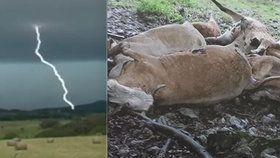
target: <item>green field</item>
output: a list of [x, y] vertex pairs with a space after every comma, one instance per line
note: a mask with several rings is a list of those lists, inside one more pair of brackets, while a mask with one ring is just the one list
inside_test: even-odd
[[[155, 14], [159, 14], [163, 15], [167, 17], [174, 22], [183, 20], [182, 16], [178, 10], [178, 6], [185, 8], [187, 12], [196, 12], [200, 14], [213, 12], [219, 18], [225, 18], [230, 21], [230, 18], [223, 13], [209, 0], [108, 0], [108, 5], [111, 7], [125, 7], [130, 8], [139, 12], [143, 12]], [[253, 11], [253, 13], [248, 13], [258, 17], [262, 20], [280, 20], [278, 19], [280, 12], [280, 2], [277, 0], [265, 0], [267, 1], [259, 0], [229, 0], [225, 1], [221, 0], [218, 0], [219, 2], [236, 11], [241, 12]]]
[[84, 137], [73, 137], [55, 138], [54, 143], [47, 143], [47, 139], [23, 139], [22, 142], [28, 143], [28, 150], [22, 151], [17, 151], [12, 147], [8, 147], [5, 140], [0, 141], [0, 157], [3, 158], [105, 158], [107, 151], [106, 136], [97, 136], [101, 139], [101, 144], [93, 144], [92, 141], [93, 136], [86, 136]]
[[[18, 137], [23, 138], [34, 138], [36, 134], [37, 134], [44, 130], [39, 126], [41, 120], [25, 120], [23, 121], [0, 121], [0, 139], [4, 137], [8, 133], [15, 133]], [[63, 124], [69, 122], [69, 120], [60, 120], [60, 123]]]

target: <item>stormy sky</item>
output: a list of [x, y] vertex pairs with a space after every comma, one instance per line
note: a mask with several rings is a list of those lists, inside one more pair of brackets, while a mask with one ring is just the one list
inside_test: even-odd
[[41, 63], [39, 59], [34, 52], [36, 45], [36, 35], [33, 26], [40, 25], [41, 38], [42, 42], [40, 52], [44, 57], [48, 61], [55, 65], [64, 80], [69, 91], [68, 99], [76, 105], [81, 104], [90, 103], [98, 100], [105, 99], [106, 69], [105, 57], [106, 57], [105, 41], [106, 23], [106, 1], [102, 0], [4, 0], [0, 0], [0, 18], [1, 22], [0, 29], [0, 108], [11, 109], [36, 109], [44, 107], [58, 107], [67, 106], [62, 99], [63, 91], [57, 79], [54, 75], [51, 68]]

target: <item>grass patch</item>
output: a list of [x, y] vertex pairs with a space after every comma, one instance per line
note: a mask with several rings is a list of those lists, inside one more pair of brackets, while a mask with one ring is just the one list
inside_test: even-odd
[[[143, 15], [152, 14], [150, 15], [155, 15], [159, 16], [159, 18], [165, 17], [170, 23], [175, 22], [182, 23], [185, 18], [188, 14], [189, 11], [196, 11], [200, 12], [197, 14], [203, 14], [202, 10], [201, 9], [205, 10], [206, 7], [209, 7], [210, 1], [208, 2], [204, 0], [108, 0], [108, 7], [115, 8], [115, 7], [126, 8], [130, 10], [135, 11]], [[186, 13], [180, 13], [180, 9], [185, 9]]]
[[[182, 23], [185, 18], [190, 22], [207, 21], [209, 13], [213, 13], [214, 17], [218, 22], [220, 24], [231, 24], [231, 18], [223, 12], [219, 10], [217, 6], [210, 0], [108, 0], [109, 7], [123, 7], [130, 6], [129, 10], [140, 12], [144, 17], [148, 14], [157, 15], [151, 18], [163, 19], [161, 17], [166, 17], [167, 21], [171, 23]], [[274, 37], [280, 39], [280, 34], [274, 29], [277, 25], [279, 30], [279, 24], [272, 21], [279, 21], [280, 11], [280, 0], [269, 0], [265, 1], [261, 0], [226, 0], [228, 1], [217, 0], [222, 4], [227, 7], [237, 12], [256, 19], [266, 24], [273, 24], [268, 26]], [[181, 14], [179, 8], [184, 8], [186, 12], [185, 15]], [[225, 31], [226, 27], [222, 27], [222, 31]]]
[[13, 158], [17, 152], [16, 158], [102, 158], [106, 157], [106, 136], [99, 136], [100, 140], [101, 140], [101, 144], [92, 144], [92, 136], [87, 136], [85, 137], [71, 137], [59, 138], [55, 138], [54, 143], [49, 144], [46, 139], [42, 138], [38, 139], [33, 139], [23, 140], [28, 146], [28, 150], [22, 151], [17, 151], [12, 147], [7, 147], [6, 141], [0, 141], [0, 152], [1, 158]]
[[173, 22], [182, 21], [184, 18], [180, 12], [179, 7], [183, 7], [183, 8], [192, 6], [192, 1], [190, 0], [140, 0], [138, 4], [137, 5], [137, 12], [142, 13], [154, 14], [159, 15], [165, 16], [169, 21]]
[[[16, 136], [22, 138], [33, 138], [39, 133], [45, 130], [43, 129], [39, 126], [41, 122], [41, 120], [25, 120], [23, 121], [0, 121], [0, 140], [3, 139], [9, 139], [9, 134], [10, 135], [14, 134]], [[58, 122], [63, 125], [68, 123], [71, 121], [69, 120], [61, 120]]]
[[75, 117], [71, 119], [42, 119], [26, 120], [22, 120], [0, 121], [0, 139], [10, 139], [15, 137], [19, 137], [25, 139], [42, 137], [55, 137], [78, 136], [85, 136], [92, 135], [98, 133], [106, 134], [106, 119], [104, 113], [93, 113], [87, 115], [83, 117]]
[[[178, 10], [179, 7], [184, 8], [188, 11], [198, 12], [198, 14], [204, 14], [212, 12], [218, 14], [218, 18], [222, 18], [227, 16], [214, 5], [211, 1], [199, 0], [108, 0], [108, 6], [113, 7], [128, 7], [140, 13], [147, 13], [165, 16], [173, 22], [179, 21], [183, 19], [183, 17]], [[229, 0], [225, 1], [219, 0], [220, 3], [231, 9], [240, 13], [244, 11], [248, 11], [248, 10], [252, 11], [259, 17], [263, 20], [268, 20], [272, 19], [275, 20], [279, 20], [280, 8], [280, 2], [277, 0], [269, 0], [265, 1], [261, 0]]]
[[39, 126], [40, 120], [26, 120], [22, 121], [0, 121], [0, 128], [1, 126], [0, 133], [0, 139], [6, 138], [4, 137], [7, 135], [9, 135], [9, 133], [13, 133], [17, 135], [18, 137], [25, 138], [31, 138], [35, 136], [38, 132], [42, 131], [42, 130]]
[[243, 11], [247, 11], [249, 10], [254, 12], [257, 16], [261, 18], [261, 20], [278, 19], [279, 15], [276, 15], [280, 13], [280, 5], [279, 1], [270, 0], [266, 1], [258, 0], [247, 0], [243, 1], [237, 0], [230, 0], [228, 1], [222, 1], [221, 3], [234, 10], [239, 12]]

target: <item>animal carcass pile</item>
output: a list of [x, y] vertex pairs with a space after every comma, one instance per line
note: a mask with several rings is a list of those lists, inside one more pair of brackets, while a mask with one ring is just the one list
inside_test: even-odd
[[221, 10], [230, 15], [235, 23], [232, 29], [217, 37], [209, 37], [200, 33], [211, 34], [214, 30], [218, 30], [217, 25], [212, 25], [204, 27], [195, 27], [187, 21], [183, 25], [176, 24], [172, 24], [152, 29], [148, 31], [122, 41], [118, 44], [110, 49], [109, 56], [113, 58], [116, 65], [110, 70], [108, 85], [109, 101], [129, 107], [133, 110], [144, 111], [148, 110], [152, 105], [167, 105], [187, 103], [192, 104], [208, 104], [218, 102], [238, 96], [244, 91], [258, 89], [257, 94], [275, 99], [280, 101], [278, 92], [280, 79], [279, 75], [280, 53], [280, 45], [276, 42], [262, 23], [252, 18], [243, 16], [224, 7], [216, 1], [212, 0]]
[[[223, 6], [215, 0], [212, 0], [222, 11], [231, 16], [234, 23], [231, 29], [221, 35], [219, 27], [212, 17], [208, 23], [197, 23], [171, 24], [152, 29], [135, 36], [125, 39], [119, 43], [110, 45], [109, 52], [109, 56], [114, 63], [109, 73], [109, 79], [107, 85], [109, 101], [131, 110], [139, 112], [146, 112], [152, 107], [162, 107], [176, 105], [210, 105], [245, 95], [249, 95], [252, 99], [257, 101], [264, 97], [280, 102], [280, 44], [270, 34], [265, 25], [255, 19], [241, 15]], [[162, 123], [154, 123], [154, 125], [160, 129], [171, 130], [178, 139], [186, 139], [186, 141], [201, 157], [211, 157], [202, 146], [191, 140], [186, 136], [179, 137], [183, 133], [171, 127], [171, 129]], [[153, 123], [145, 116], [140, 115], [145, 119]]]

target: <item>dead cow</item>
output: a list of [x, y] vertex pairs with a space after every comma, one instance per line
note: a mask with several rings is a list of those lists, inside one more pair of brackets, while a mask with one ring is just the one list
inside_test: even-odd
[[217, 37], [221, 35], [221, 31], [216, 21], [214, 18], [213, 18], [212, 13], [208, 22], [195, 22], [191, 24], [204, 36], [202, 37]]
[[[188, 21], [183, 24], [172, 24], [166, 25], [151, 29], [147, 31], [126, 39], [120, 42], [120, 45], [129, 44], [131, 50], [140, 53], [138, 54], [143, 54], [155, 56], [159, 56], [185, 50], [192, 49], [198, 49], [204, 47], [206, 43], [203, 37]], [[112, 48], [109, 52], [109, 56], [114, 55], [112, 54], [118, 53], [113, 49], [119, 46]]]
[[158, 105], [169, 105], [187, 103], [213, 103], [232, 98], [241, 94], [244, 89], [249, 89], [254, 88], [266, 81], [257, 82], [252, 78], [251, 67], [244, 55], [238, 49], [231, 45], [227, 46], [207, 46], [203, 49], [189, 51], [179, 52], [159, 57], [150, 56], [136, 52], [124, 47], [122, 53], [134, 59], [134, 61], [128, 63], [124, 66], [120, 76], [113, 78], [108, 81], [108, 86], [109, 101], [123, 105], [135, 110], [144, 111], [149, 109], [149, 108], [154, 102]]
[[249, 17], [246, 17], [231, 10], [223, 6], [218, 2], [216, 0], [212, 0], [221, 10], [231, 16], [234, 22], [235, 22], [234, 26], [231, 30], [226, 32], [222, 35], [218, 37], [210, 37], [206, 39], [207, 43], [210, 44], [226, 45], [231, 43], [236, 40], [240, 42], [242, 41], [242, 44], [238, 46], [240, 47], [244, 47], [246, 51], [245, 50], [245, 54], [261, 54], [265, 53], [270, 55], [274, 54], [272, 50], [268, 50], [266, 49], [272, 45], [277, 44], [275, 39], [273, 38], [268, 30], [265, 25], [260, 22], [259, 21]]
[[152, 29], [135, 36], [126, 39], [122, 41], [117, 45], [110, 49], [109, 53], [109, 57], [114, 56], [114, 61], [116, 65], [111, 69], [113, 70], [109, 73], [109, 77], [115, 77], [119, 75], [122, 68], [124, 64], [132, 59], [121, 54], [115, 56], [114, 54], [121, 53], [122, 50], [118, 49], [120, 45], [129, 45], [130, 49], [140, 54], [144, 54], [158, 57], [162, 55], [169, 54], [180, 51], [196, 49], [203, 48], [206, 44], [204, 38], [188, 21], [183, 24], [172, 24], [159, 27]]

